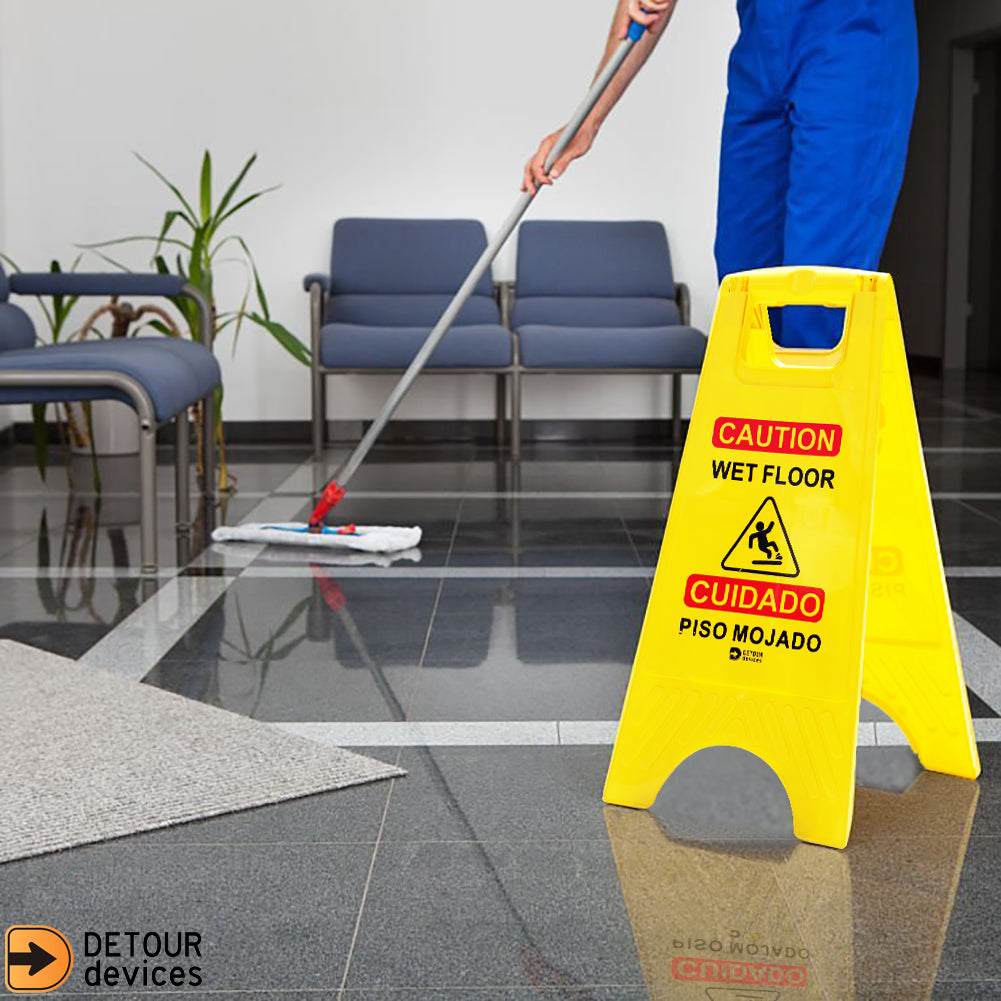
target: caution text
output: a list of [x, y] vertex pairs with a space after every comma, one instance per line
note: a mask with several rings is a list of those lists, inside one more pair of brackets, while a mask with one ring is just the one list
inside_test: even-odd
[[759, 451], [794, 455], [833, 456], [839, 454], [842, 437], [842, 429], [840, 425], [770, 421], [750, 418], [735, 418], [721, 417], [716, 420], [714, 427], [713, 444], [718, 448]]
[[709, 609], [810, 622], [819, 622], [823, 614], [825, 593], [820, 588], [765, 581], [751, 581], [728, 577], [694, 574], [689, 576], [686, 584], [684, 600], [688, 607], [705, 610]]
[[678, 981], [697, 981], [724, 984], [751, 984], [775, 986], [801, 986], [807, 981], [806, 967], [691, 957], [675, 957], [672, 961], [672, 976]]

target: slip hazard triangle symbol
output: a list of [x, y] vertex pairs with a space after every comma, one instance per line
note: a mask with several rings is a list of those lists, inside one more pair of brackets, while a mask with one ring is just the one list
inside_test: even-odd
[[775, 500], [770, 496], [762, 502], [722, 561], [722, 568], [730, 571], [793, 578], [799, 576], [799, 566]]

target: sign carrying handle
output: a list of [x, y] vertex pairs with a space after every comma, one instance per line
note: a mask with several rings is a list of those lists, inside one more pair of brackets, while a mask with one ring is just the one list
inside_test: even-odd
[[[735, 376], [747, 385], [785, 385], [791, 372], [795, 372], [797, 384], [803, 387], [829, 387], [842, 379], [858, 379], [862, 385], [870, 368], [872, 351], [880, 347], [874, 337], [874, 329], [882, 333], [883, 325], [875, 313], [885, 311], [881, 299], [875, 294], [880, 282], [890, 280], [885, 276], [831, 268], [776, 268], [725, 277], [722, 289], [730, 294], [721, 297], [719, 308], [722, 312], [710, 342], [710, 350], [735, 358]], [[774, 342], [768, 318], [768, 308], [784, 306], [818, 306], [845, 310], [845, 334], [835, 347], [828, 349], [784, 348]]]

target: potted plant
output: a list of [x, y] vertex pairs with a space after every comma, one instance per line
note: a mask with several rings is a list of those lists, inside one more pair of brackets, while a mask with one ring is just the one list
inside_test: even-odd
[[[85, 246], [114, 266], [127, 270], [120, 262], [107, 255], [106, 250], [112, 246], [141, 242], [152, 244], [152, 263], [158, 272], [178, 274], [201, 291], [211, 306], [212, 342], [227, 328], [232, 327], [235, 341], [245, 320], [264, 329], [297, 361], [306, 366], [310, 365], [310, 350], [292, 332], [272, 318], [267, 298], [251, 250], [243, 237], [227, 230], [232, 217], [278, 187], [273, 186], [243, 194], [242, 187], [257, 158], [257, 153], [250, 156], [216, 201], [213, 189], [213, 164], [210, 150], [203, 153], [196, 199], [189, 198], [153, 164], [138, 154], [137, 158], [173, 195], [176, 205], [165, 212], [158, 233], [123, 237]], [[247, 280], [241, 302], [234, 308], [220, 309], [215, 296], [215, 270], [220, 264], [236, 262], [246, 268]], [[219, 455], [219, 489], [224, 492], [233, 488], [228, 471], [222, 425], [222, 389], [216, 397], [216, 431]], [[198, 337], [198, 318], [194, 304], [185, 297], [173, 300], [190, 337]], [[148, 324], [167, 336], [174, 333], [159, 315], [142, 320], [135, 333]]]

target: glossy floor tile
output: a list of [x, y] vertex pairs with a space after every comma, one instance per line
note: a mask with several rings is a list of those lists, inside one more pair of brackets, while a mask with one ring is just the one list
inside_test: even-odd
[[440, 584], [435, 580], [339, 579], [327, 569], [314, 566], [307, 576], [291, 578], [243, 578], [236, 580], [146, 677], [147, 683], [260, 720], [387, 720], [404, 719], [417, 679]]
[[158, 589], [162, 581], [131, 576], [97, 577], [84, 572], [80, 573], [34, 574], [22, 577], [0, 578], [0, 638], [12, 640], [72, 658], [79, 658], [110, 633]]
[[[72, 491], [57, 464], [42, 482], [23, 446], [0, 452], [0, 633], [273, 725], [298, 726], [321, 742], [338, 733], [359, 750], [407, 769], [402, 778], [223, 816], [0, 867], [0, 919], [53, 925], [71, 937], [79, 956], [65, 996], [412, 1001], [990, 1001], [1001, 998], [998, 906], [1001, 851], [1001, 741], [980, 744], [983, 773], [977, 783], [928, 773], [905, 744], [858, 747], [855, 823], [842, 853], [795, 841], [789, 799], [775, 774], [759, 759], [728, 747], [702, 750], [674, 771], [648, 812], [604, 805], [601, 792], [682, 453], [668, 443], [527, 443], [520, 464], [492, 444], [378, 445], [331, 518], [343, 523], [422, 525], [420, 550], [394, 557], [234, 545], [206, 547], [210, 522], [302, 520], [349, 450], [335, 443], [314, 463], [306, 446], [233, 446], [228, 457], [237, 488], [177, 547], [169, 450], [161, 454], [158, 536], [165, 572], [150, 580], [137, 577], [138, 505], [132, 461], [108, 464], [99, 495], [77, 461]], [[914, 380], [948, 583], [962, 644], [970, 644], [970, 710], [981, 726], [1001, 718], [1001, 378]], [[136, 989], [91, 983], [83, 936], [88, 929], [195, 927], [204, 938], [202, 984]], [[877, 707], [861, 704], [862, 733], [870, 745], [894, 726]]]

